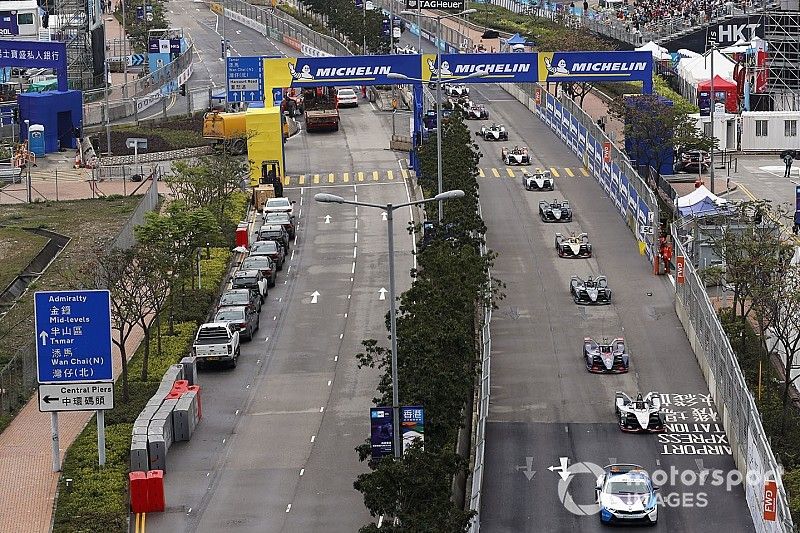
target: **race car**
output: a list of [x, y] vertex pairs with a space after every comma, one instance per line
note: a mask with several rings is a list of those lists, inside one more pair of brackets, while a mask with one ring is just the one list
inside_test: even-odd
[[554, 190], [554, 182], [550, 171], [537, 168], [535, 172], [532, 175], [523, 169], [523, 176], [522, 178], [523, 184], [526, 190], [537, 190], [541, 191], [546, 190], [550, 191]]
[[604, 472], [597, 478], [595, 490], [596, 501], [599, 506], [599, 516], [601, 524], [623, 523], [628, 524], [642, 523], [650, 525], [656, 525], [658, 517], [658, 498], [656, 494], [658, 487], [654, 485], [650, 476], [640, 465], [622, 464], [613, 464], [603, 467]]
[[592, 246], [586, 233], [582, 233], [577, 236], [573, 231], [567, 239], [560, 233], [556, 233], [555, 238], [555, 247], [559, 256], [563, 258], [588, 258], [592, 256]]
[[494, 123], [490, 126], [482, 126], [480, 131], [474, 132], [478, 135], [481, 136], [484, 140], [491, 141], [508, 140], [508, 133], [503, 124], [498, 124]]
[[485, 106], [481, 104], [477, 104], [469, 100], [467, 104], [463, 109], [465, 114], [465, 119], [485, 120], [489, 118], [489, 113]]
[[503, 147], [501, 151], [501, 156], [505, 165], [530, 165], [530, 158], [527, 147], [514, 146], [510, 151], [507, 147]]
[[545, 222], [568, 222], [572, 221], [572, 211], [568, 201], [564, 200], [563, 201], [553, 200], [552, 202], [540, 201], [539, 206], [539, 211], [541, 219]]
[[636, 398], [632, 399], [624, 392], [616, 391], [614, 406], [620, 429], [626, 432], [665, 432], [665, 416], [661, 411], [662, 405], [660, 395], [656, 392], [649, 392], [643, 397], [641, 393], [637, 394]]
[[444, 92], [447, 96], [456, 97], [468, 96], [470, 93], [470, 88], [463, 84], [455, 84], [445, 83], [443, 87]]
[[616, 374], [627, 373], [629, 369], [629, 355], [626, 350], [623, 338], [616, 338], [609, 344], [604, 340], [603, 344], [600, 344], [590, 337], [585, 337], [583, 345], [583, 356], [587, 370], [591, 373], [611, 373]]
[[576, 304], [591, 305], [607, 305], [611, 303], [612, 297], [612, 292], [608, 286], [606, 277], [601, 275], [594, 278], [590, 276], [585, 280], [573, 274], [570, 281], [570, 291]]

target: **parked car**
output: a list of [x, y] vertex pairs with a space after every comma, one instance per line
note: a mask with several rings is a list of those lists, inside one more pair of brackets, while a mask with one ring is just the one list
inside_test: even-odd
[[255, 291], [260, 295], [262, 303], [268, 295], [268, 280], [262, 275], [260, 270], [237, 270], [233, 275], [231, 280], [232, 288], [237, 289], [245, 288]]
[[284, 248], [275, 241], [257, 241], [251, 245], [249, 257], [257, 256], [261, 255], [270, 257], [275, 264], [278, 271], [282, 270], [286, 255]]
[[287, 231], [282, 225], [274, 224], [262, 225], [257, 234], [257, 241], [265, 241], [269, 240], [276, 241], [284, 247], [285, 251], [289, 252], [290, 246], [290, 237]]
[[675, 165], [675, 171], [700, 172], [707, 170], [709, 168], [711, 161], [709, 153], [703, 150], [698, 150], [694, 149], [681, 152]]
[[252, 340], [255, 331], [259, 329], [260, 323], [259, 314], [255, 312], [248, 306], [231, 306], [218, 309], [213, 319], [213, 322], [222, 323], [228, 323], [238, 329], [241, 339], [246, 340]]
[[213, 322], [202, 324], [198, 329], [193, 345], [192, 350], [199, 367], [203, 367], [207, 364], [213, 362], [225, 362], [231, 367], [236, 367], [240, 351], [240, 337], [238, 329], [228, 322]]
[[267, 279], [268, 287], [274, 287], [276, 282], [277, 270], [274, 262], [270, 256], [265, 255], [248, 256], [242, 263], [240, 268], [243, 270], [259, 270], [263, 276]]
[[245, 305], [251, 307], [254, 312], [259, 313], [262, 306], [260, 295], [258, 292], [248, 289], [229, 289], [221, 297], [218, 307], [239, 306]]
[[285, 197], [268, 198], [263, 207], [263, 213], [280, 212], [287, 212], [290, 216], [294, 217], [293, 208], [295, 201], [291, 201]]
[[295, 234], [295, 219], [287, 213], [275, 212], [271, 213], [265, 213], [264, 220], [264, 225], [282, 225], [288, 233], [290, 238], [294, 238]]

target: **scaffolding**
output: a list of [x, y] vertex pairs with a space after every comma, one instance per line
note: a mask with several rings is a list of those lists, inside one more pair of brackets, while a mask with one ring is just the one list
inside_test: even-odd
[[53, 14], [49, 18], [48, 28], [41, 31], [46, 35], [40, 35], [40, 39], [65, 41], [67, 45], [69, 88], [79, 90], [88, 90], [103, 84], [102, 75], [99, 80], [95, 75], [92, 44], [92, 35], [89, 28], [88, 3], [93, 3], [94, 17], [101, 17], [99, 3], [94, 0], [53, 0], [52, 5]]
[[800, 11], [785, 11], [769, 10], [763, 14], [764, 38], [768, 43], [768, 51], [767, 60], [769, 71], [769, 80], [768, 91], [773, 97], [775, 110], [800, 110]]

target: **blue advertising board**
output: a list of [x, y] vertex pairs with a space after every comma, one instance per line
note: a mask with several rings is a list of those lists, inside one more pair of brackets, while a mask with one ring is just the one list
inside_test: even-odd
[[227, 83], [227, 98], [229, 102], [243, 102], [264, 101], [264, 65], [262, 56], [244, 56], [240, 57], [227, 57], [226, 65]]
[[578, 146], [578, 119], [573, 115], [571, 116], [570, 131], [570, 145], [573, 151], [577, 155], [579, 155]]
[[108, 290], [85, 290], [81, 291], [58, 291], [36, 292], [34, 303], [38, 379], [39, 383], [70, 383], [87, 381], [100, 382], [113, 382], [110, 295]]
[[371, 454], [373, 460], [380, 460], [383, 456], [393, 456], [393, 415], [391, 407], [374, 407], [370, 409], [370, 432]]
[[627, 177], [624, 172], [620, 172], [620, 185], [618, 193], [618, 200], [619, 200], [617, 204], [621, 215], [624, 219], [626, 217], [626, 213], [628, 202], [628, 191], [629, 183]]
[[619, 197], [618, 193], [619, 189], [619, 166], [615, 163], [611, 163], [611, 181], [610, 194], [612, 202], [619, 208]]
[[424, 409], [420, 406], [403, 406], [400, 410], [401, 430], [402, 448], [404, 454], [408, 446], [418, 439], [424, 443]]
[[485, 72], [483, 76], [468, 79], [470, 83], [532, 83], [536, 81], [537, 74], [536, 67], [536, 53], [509, 53], [465, 54], [453, 53], [441, 55], [441, 69], [436, 62], [436, 54], [424, 54], [422, 58], [421, 72], [423, 81], [436, 80], [440, 75], [444, 82], [449, 78], [462, 78], [476, 72]]
[[571, 117], [571, 113], [564, 108], [562, 108], [562, 119], [560, 137], [561, 135], [562, 140], [566, 142], [569, 134], [570, 123]]
[[15, 36], [19, 34], [19, 30], [17, 22], [17, 17], [16, 12], [4, 11], [0, 11], [0, 36], [5, 37]]
[[557, 133], [561, 126], [562, 106], [560, 102], [556, 100], [554, 105], [553, 118], [551, 125], [552, 130]]
[[651, 52], [639, 51], [609, 51], [605, 52], [538, 52], [538, 82], [595, 82], [599, 80], [624, 82], [633, 81], [641, 81], [643, 85], [643, 93], [652, 93], [653, 58]]
[[578, 156], [581, 158], [586, 151], [586, 144], [587, 132], [586, 127], [579, 123], [578, 130], [578, 147], [577, 145]]
[[44, 68], [53, 70], [56, 74], [58, 82], [58, 91], [69, 91], [68, 82], [66, 42], [52, 41], [0, 40], [0, 67]]

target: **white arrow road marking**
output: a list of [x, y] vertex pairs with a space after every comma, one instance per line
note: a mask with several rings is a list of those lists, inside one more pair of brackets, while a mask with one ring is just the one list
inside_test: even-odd
[[386, 298], [387, 289], [386, 289], [382, 287], [378, 292], [379, 292], [379, 300], [385, 300]]
[[516, 471], [522, 471], [525, 475], [528, 481], [531, 481], [535, 475], [536, 471], [532, 469], [533, 465], [533, 457], [527, 456], [525, 465], [516, 466]]
[[568, 465], [569, 457], [559, 457], [560, 465], [558, 466], [549, 466], [548, 470], [552, 472], [557, 471], [562, 480], [567, 480], [571, 475], [568, 469]]
[[329, 215], [327, 215], [323, 218], [325, 218], [325, 224], [330, 224], [331, 218], [333, 218]]
[[311, 296], [312, 296], [311, 301], [312, 304], [316, 304], [318, 302], [318, 298], [320, 295], [320, 293], [318, 291], [314, 291]]

